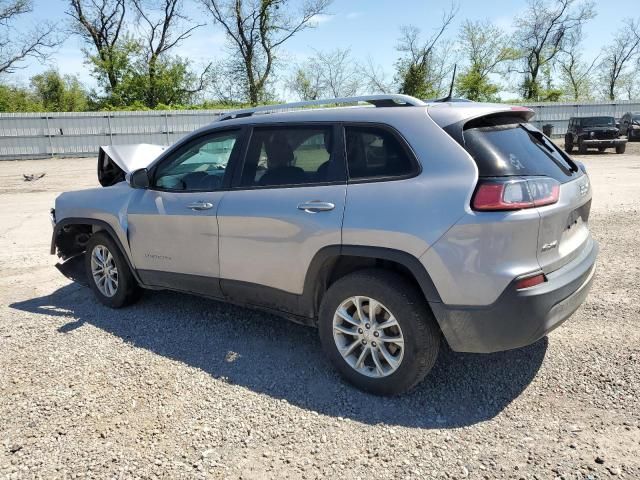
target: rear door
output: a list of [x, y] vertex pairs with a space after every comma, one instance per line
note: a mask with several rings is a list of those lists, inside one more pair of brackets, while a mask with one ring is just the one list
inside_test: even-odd
[[145, 284], [178, 289], [213, 296], [220, 296], [219, 279], [220, 270], [218, 256], [218, 226], [216, 215], [221, 200], [230, 180], [227, 165], [241, 150], [241, 130], [236, 129], [205, 134], [193, 139], [163, 159], [151, 172], [151, 185], [149, 189], [137, 191], [128, 208], [129, 239], [134, 264]]
[[338, 128], [332, 124], [290, 125], [256, 126], [252, 132], [242, 168], [238, 169], [232, 190], [225, 195], [218, 210], [218, 218], [220, 229], [220, 269], [222, 289], [225, 295], [238, 302], [264, 306], [297, 314], [298, 298], [303, 292], [305, 276], [313, 257], [325, 246], [341, 244], [341, 229], [345, 202], [346, 186], [343, 143]]

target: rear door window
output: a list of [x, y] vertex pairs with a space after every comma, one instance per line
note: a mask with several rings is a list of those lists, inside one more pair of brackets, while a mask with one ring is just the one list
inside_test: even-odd
[[374, 127], [346, 126], [345, 131], [346, 153], [349, 178], [353, 180], [392, 177], [405, 177], [416, 172], [417, 168], [411, 158], [408, 151], [391, 131], [380, 127]]
[[484, 177], [501, 176], [547, 176], [562, 182], [570, 181], [581, 170], [558, 147], [534, 127], [517, 118], [506, 118], [502, 117], [476, 120], [469, 123], [464, 130], [464, 137], [465, 147], [475, 160], [479, 169], [480, 176]]
[[344, 166], [335, 153], [334, 142], [334, 127], [330, 125], [257, 127], [253, 131], [244, 164], [240, 183], [240, 187], [268, 187], [319, 184], [336, 181], [344, 180]]

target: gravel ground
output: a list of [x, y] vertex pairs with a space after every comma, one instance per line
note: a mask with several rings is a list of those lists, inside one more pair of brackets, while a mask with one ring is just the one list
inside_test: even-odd
[[[529, 348], [493, 355], [458, 354], [445, 349], [431, 375], [412, 394], [387, 400], [366, 395], [343, 383], [324, 360], [315, 331], [271, 316], [194, 297], [165, 292], [149, 293], [133, 308], [114, 312], [97, 303], [88, 289], [70, 283], [53, 268], [56, 259], [48, 254], [51, 230], [47, 212], [58, 192], [96, 185], [95, 159], [82, 159], [0, 162], [0, 478], [374, 478], [462, 478], [567, 479], [640, 478], [640, 296], [639, 292], [640, 258], [640, 147], [632, 144], [627, 155], [597, 154], [581, 157], [589, 167], [595, 194], [590, 227], [602, 246], [595, 283], [587, 302], [562, 328]], [[23, 182], [22, 174], [45, 172], [47, 176], [34, 182]]]

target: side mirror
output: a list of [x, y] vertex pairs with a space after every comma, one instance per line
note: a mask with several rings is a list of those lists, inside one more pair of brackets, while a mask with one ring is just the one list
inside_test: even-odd
[[142, 168], [129, 173], [125, 177], [127, 182], [132, 188], [145, 189], [150, 186], [149, 176], [149, 172], [146, 168]]

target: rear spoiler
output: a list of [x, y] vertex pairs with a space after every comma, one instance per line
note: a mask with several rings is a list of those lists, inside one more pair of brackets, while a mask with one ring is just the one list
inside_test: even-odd
[[147, 167], [168, 147], [164, 146], [151, 144], [133, 144], [129, 145], [101, 146], [99, 149], [97, 170], [98, 180], [102, 186], [110, 186], [125, 180], [125, 175], [138, 169]]

